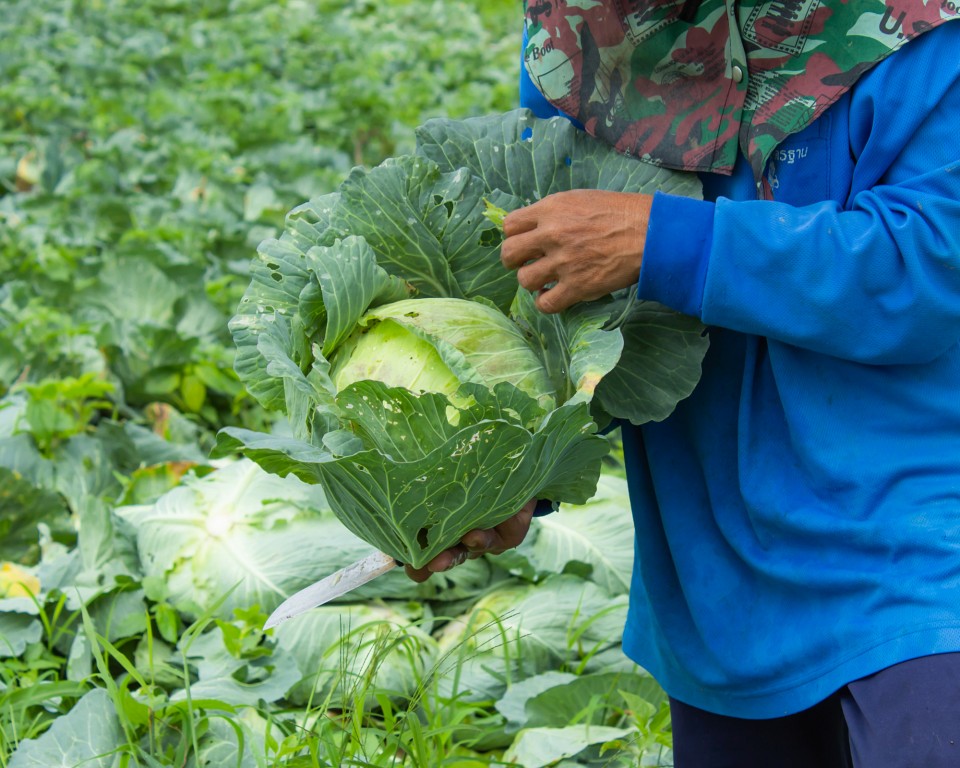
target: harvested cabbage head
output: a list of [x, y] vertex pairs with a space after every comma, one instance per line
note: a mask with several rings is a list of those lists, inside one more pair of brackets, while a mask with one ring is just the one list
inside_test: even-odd
[[[589, 316], [566, 330], [579, 355], [557, 349], [551, 373], [539, 336], [484, 300], [442, 297], [396, 298], [407, 287], [380, 268], [369, 244], [356, 237], [316, 248], [292, 262], [299, 271], [306, 265], [310, 282], [295, 289], [300, 299], [295, 312], [235, 318], [232, 327], [237, 337], [256, 327], [258, 351], [271, 359], [264, 369], [269, 383], [281, 382], [280, 395], [295, 434], [289, 438], [229, 428], [217, 436], [220, 451], [241, 450], [269, 471], [321, 484], [333, 511], [349, 530], [402, 562], [420, 567], [475, 527], [489, 528], [513, 515], [532, 497], [583, 504], [593, 493], [608, 444], [597, 432], [589, 407], [593, 383], [617, 363], [619, 338], [600, 329], [607, 313]], [[356, 296], [392, 299], [372, 306], [357, 302]], [[533, 301], [526, 293], [515, 304], [520, 310]], [[587, 388], [569, 384], [568, 368]], [[297, 332], [309, 336], [310, 345], [300, 343]], [[354, 273], [352, 292], [344, 272]], [[287, 344], [286, 360], [276, 353]]]
[[[356, 535], [397, 559], [419, 568], [473, 528], [489, 528], [512, 516], [532, 497], [581, 505], [593, 495], [608, 442], [596, 432], [614, 417], [638, 423], [665, 418], [696, 383], [706, 342], [699, 322], [616, 294], [576, 306], [558, 315], [544, 315], [498, 257], [503, 234], [484, 212], [488, 206], [510, 211], [550, 193], [577, 188], [698, 195], [697, 177], [646, 165], [590, 138], [564, 120], [539, 121], [526, 111], [462, 121], [434, 121], [419, 129], [417, 154], [390, 159], [374, 169], [355, 169], [334, 193], [311, 200], [290, 213], [282, 237], [262, 243], [251, 270], [251, 283], [230, 326], [237, 347], [236, 370], [249, 391], [264, 407], [284, 413], [291, 427], [291, 437], [229, 428], [218, 434], [219, 452], [241, 451], [269, 471], [321, 484], [338, 519]], [[618, 329], [608, 323], [622, 316]]]

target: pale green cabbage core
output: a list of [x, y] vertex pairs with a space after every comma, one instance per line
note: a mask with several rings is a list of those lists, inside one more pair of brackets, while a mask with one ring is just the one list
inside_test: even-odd
[[334, 358], [332, 380], [338, 391], [359, 380], [378, 380], [392, 387], [400, 386], [416, 392], [434, 392], [450, 396], [458, 389], [460, 382], [430, 343], [416, 336], [403, 326], [387, 319], [355, 333], [339, 348]]
[[556, 397], [545, 367], [518, 327], [497, 309], [476, 301], [448, 298], [425, 298], [399, 301], [372, 309], [360, 320], [358, 328], [333, 355], [331, 376], [338, 391], [356, 381], [371, 379], [419, 392], [436, 392], [452, 398], [462, 381], [481, 383], [491, 389], [501, 382], [512, 384], [537, 400], [547, 411], [556, 407]]

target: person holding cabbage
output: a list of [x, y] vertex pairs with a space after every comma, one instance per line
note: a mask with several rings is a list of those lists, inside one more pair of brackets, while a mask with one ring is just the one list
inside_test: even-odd
[[[954, 2], [779, 0], [569, 3], [546, 0], [526, 4], [521, 100], [539, 116], [564, 115], [621, 151], [658, 165], [700, 173], [705, 199], [583, 190], [557, 193], [508, 215], [501, 259], [548, 314], [635, 284], [640, 297], [696, 317], [709, 327], [710, 345], [697, 389], [664, 421], [622, 429], [638, 543], [624, 651], [656, 677], [671, 697], [676, 766], [934, 768], [960, 765], [960, 144], [960, 31]], [[534, 512], [534, 502], [491, 531], [474, 531], [411, 576], [419, 580], [480, 553], [501, 551], [522, 541]]]

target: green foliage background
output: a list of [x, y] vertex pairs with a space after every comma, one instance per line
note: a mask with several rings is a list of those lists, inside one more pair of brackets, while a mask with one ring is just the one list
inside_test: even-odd
[[[503, 0], [475, 7], [462, 3], [223, 0], [130, 2], [126, 0], [15, 0], [5, 5], [0, 27], [0, 211], [0, 393], [20, 382], [93, 373], [114, 383], [118, 402], [136, 408], [159, 399], [216, 427], [239, 408], [243, 396], [232, 377], [225, 319], [234, 312], [254, 246], [277, 229], [286, 211], [307, 198], [332, 190], [353, 164], [374, 165], [389, 155], [412, 148], [412, 128], [431, 116], [481, 114], [515, 107], [516, 3]], [[150, 291], [132, 291], [130, 283], [149, 284]]]

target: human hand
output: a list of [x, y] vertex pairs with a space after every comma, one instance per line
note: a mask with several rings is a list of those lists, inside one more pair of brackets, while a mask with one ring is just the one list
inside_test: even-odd
[[652, 200], [650, 195], [596, 190], [571, 190], [550, 195], [531, 205], [511, 212], [505, 219], [501, 260], [505, 267], [516, 270], [520, 285], [537, 294], [536, 305], [544, 313], [560, 312], [578, 302], [597, 299], [614, 291], [631, 286], [638, 281]]
[[427, 580], [432, 574], [448, 570], [470, 559], [477, 558], [485, 554], [499, 554], [520, 544], [528, 532], [536, 505], [536, 499], [532, 499], [514, 516], [487, 530], [475, 529], [465, 534], [458, 545], [443, 551], [423, 567], [417, 570], [405, 564], [405, 571], [408, 577], [419, 583]]

